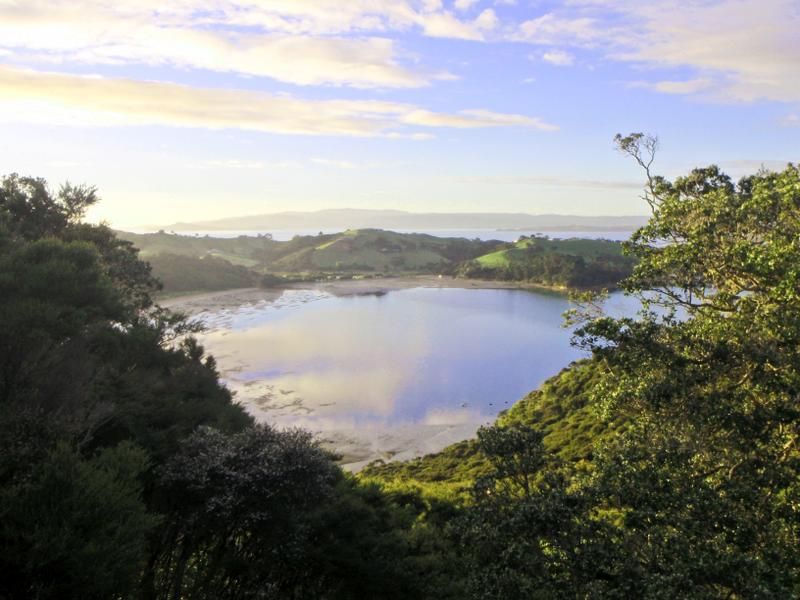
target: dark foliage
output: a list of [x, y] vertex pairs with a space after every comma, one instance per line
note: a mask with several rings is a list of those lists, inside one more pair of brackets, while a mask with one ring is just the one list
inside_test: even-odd
[[165, 290], [171, 293], [194, 291], [212, 291], [228, 289], [253, 287], [257, 280], [256, 274], [244, 267], [234, 265], [223, 259], [210, 256], [201, 258], [169, 253], [161, 253], [148, 258], [153, 274], [163, 285]]

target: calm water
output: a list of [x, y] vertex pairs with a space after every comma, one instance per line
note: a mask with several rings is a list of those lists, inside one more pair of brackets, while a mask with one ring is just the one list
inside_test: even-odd
[[[302, 425], [316, 430], [407, 424], [450, 424], [487, 421], [582, 354], [570, 345], [570, 332], [561, 327], [561, 315], [569, 306], [564, 296], [516, 290], [484, 290], [415, 288], [374, 296], [337, 297], [318, 291], [286, 291], [277, 301], [260, 303], [200, 315], [210, 329], [202, 338], [207, 349], [216, 356], [225, 381], [257, 417], [284, 425]], [[629, 299], [617, 295], [610, 300], [612, 312], [628, 312]]]

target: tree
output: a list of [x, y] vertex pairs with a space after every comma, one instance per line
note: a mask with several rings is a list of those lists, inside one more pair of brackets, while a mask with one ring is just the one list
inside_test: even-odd
[[644, 308], [638, 319], [592, 318], [577, 331], [580, 344], [601, 360], [607, 372], [594, 391], [595, 402], [609, 415], [624, 412], [633, 416], [632, 430], [602, 452], [585, 490], [617, 531], [607, 540], [609, 593], [622, 591], [642, 597], [796, 597], [800, 590], [800, 560], [794, 550], [800, 540], [800, 456], [797, 445], [800, 423], [797, 400], [800, 389], [800, 291], [797, 266], [800, 262], [800, 170], [791, 164], [781, 173], [760, 172], [735, 184], [715, 166], [696, 170], [672, 183], [649, 172], [656, 146], [652, 138], [637, 134], [617, 139], [621, 148], [648, 169], [648, 200], [654, 212], [648, 224], [633, 235], [626, 250], [639, 261], [623, 288], [640, 299]]
[[268, 426], [257, 426], [231, 436], [212, 429], [201, 429], [183, 443], [180, 450], [160, 470], [160, 485], [168, 506], [168, 525], [161, 531], [159, 551], [149, 566], [153, 597], [232, 598], [257, 596], [270, 598], [305, 597], [320, 584], [306, 558], [311, 549], [308, 516], [314, 507], [331, 498], [339, 471], [324, 451], [320, 449], [309, 433], [298, 430], [280, 432]]
[[22, 177], [16, 174], [12, 174], [0, 180], [0, 224], [14, 235], [27, 240], [32, 240], [58, 236], [67, 228], [80, 222], [87, 209], [98, 201], [95, 188], [87, 186], [74, 186], [68, 183], [62, 186], [55, 195], [51, 193], [44, 178]]
[[581, 518], [587, 507], [586, 498], [580, 491], [572, 488], [569, 473], [559, 461], [545, 450], [540, 431], [518, 424], [480, 428], [478, 435], [478, 445], [494, 466], [489, 476], [478, 479], [474, 488], [474, 504], [456, 522], [457, 544], [464, 549], [465, 571], [471, 597], [477, 599], [540, 599], [591, 597], [590, 588], [585, 587], [586, 577], [581, 577], [587, 567], [595, 562], [594, 539], [598, 538], [595, 524]]
[[148, 466], [144, 451], [126, 443], [87, 459], [65, 444], [59, 444], [30, 470], [29, 476], [2, 487], [0, 493], [0, 538], [3, 542], [3, 550], [0, 554], [0, 595], [4, 598], [76, 598], [99, 599], [132, 595], [136, 589], [145, 554], [147, 535], [159, 520], [148, 512], [142, 500], [142, 485], [139, 478]]
[[481, 433], [484, 449], [495, 465], [495, 474], [476, 488], [476, 505], [466, 513], [466, 552], [474, 597], [711, 598], [791, 598], [800, 596], [800, 448], [800, 268], [800, 169], [792, 164], [779, 174], [763, 171], [734, 183], [715, 166], [696, 170], [672, 182], [650, 172], [658, 142], [642, 133], [616, 137], [619, 146], [646, 170], [646, 198], [654, 214], [624, 247], [637, 264], [621, 286], [644, 306], [638, 317], [614, 318], [587, 310], [576, 332], [576, 343], [591, 352], [595, 372], [589, 397], [597, 414], [616, 424], [617, 434], [596, 445], [591, 463], [574, 470], [543, 454], [537, 434], [510, 430]]
[[226, 432], [240, 431], [253, 422], [219, 382], [214, 362], [189, 335], [194, 328], [181, 317], [153, 306], [151, 294], [158, 286], [132, 244], [118, 240], [110, 228], [80, 223], [84, 210], [97, 200], [94, 188], [67, 186], [52, 194], [43, 180], [12, 175], [0, 182], [0, 457], [0, 569], [3, 573], [0, 597], [125, 597], [134, 594], [140, 572], [148, 556], [148, 539], [162, 506], [154, 470], [176, 452], [180, 441], [201, 425], [213, 425]]

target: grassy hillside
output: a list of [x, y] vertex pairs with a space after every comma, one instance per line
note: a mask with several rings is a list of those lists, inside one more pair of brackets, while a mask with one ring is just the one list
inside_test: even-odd
[[232, 264], [226, 260], [212, 256], [200, 258], [175, 254], [166, 253], [152, 256], [148, 259], [152, 267], [152, 273], [163, 283], [165, 293], [175, 293], [195, 291], [215, 291], [227, 289], [250, 287], [256, 284], [256, 274], [244, 267]]
[[374, 229], [359, 229], [333, 235], [319, 236], [315, 239], [300, 238], [303, 244], [295, 244], [298, 248], [273, 260], [269, 266], [276, 271], [294, 272], [299, 271], [321, 271], [328, 272], [347, 271], [370, 272], [422, 272], [426, 273], [448, 271], [457, 263], [477, 257], [501, 242], [483, 242], [458, 238], [443, 238], [422, 234], [404, 234]]
[[281, 244], [265, 237], [241, 236], [233, 238], [218, 238], [206, 236], [193, 236], [172, 234], [161, 231], [156, 233], [148, 234], [140, 234], [125, 232], [117, 232], [119, 237], [132, 242], [140, 251], [140, 256], [147, 260], [154, 256], [161, 254], [168, 254], [188, 256], [199, 258], [210, 256], [221, 258], [233, 264], [237, 264], [248, 267], [256, 266], [259, 262], [258, 258], [266, 251], [276, 248]]
[[[241, 236], [234, 238], [217, 238], [206, 236], [186, 236], [162, 232], [149, 234], [119, 233], [120, 237], [132, 242], [141, 252], [141, 256], [153, 264], [159, 277], [164, 281], [166, 292], [185, 291], [187, 283], [178, 283], [182, 279], [194, 278], [201, 287], [195, 289], [223, 289], [235, 283], [237, 288], [245, 276], [241, 270], [235, 278], [231, 269], [225, 271], [218, 262], [206, 260], [214, 259], [251, 270], [250, 279], [257, 280], [266, 273], [315, 278], [327, 275], [366, 274], [452, 273], [463, 262], [473, 259], [497, 248], [502, 242], [487, 242], [457, 238], [444, 238], [421, 234], [405, 234], [373, 229], [347, 230], [343, 233], [299, 236], [287, 241], [276, 241], [268, 237]], [[181, 265], [188, 270], [185, 278], [173, 268], [179, 256], [186, 258]]]
[[[150, 234], [119, 233], [121, 237], [134, 243], [145, 259], [155, 264], [166, 262], [159, 256], [170, 255], [168, 262], [175, 262], [175, 255], [196, 259], [221, 259], [231, 264], [252, 270], [254, 280], [265, 274], [310, 278], [356, 274], [386, 275], [443, 273], [472, 278], [520, 281], [565, 288], [613, 287], [630, 273], [631, 261], [622, 255], [620, 242], [582, 239], [552, 240], [541, 237], [526, 238], [514, 243], [438, 237], [424, 234], [411, 234], [372, 229], [353, 229], [341, 233], [299, 236], [287, 241], [276, 241], [268, 237], [215, 238], [206, 236], [185, 236], [161, 232]], [[224, 289], [232, 279], [215, 263], [194, 263], [185, 265], [204, 285], [203, 289]], [[166, 292], [184, 290], [184, 286], [174, 287], [175, 276], [164, 280]]]
[[462, 264], [458, 273], [464, 277], [506, 280], [527, 281], [544, 285], [571, 288], [616, 287], [619, 281], [629, 275], [634, 261], [622, 255], [622, 244], [616, 241], [583, 239], [552, 240], [544, 237], [528, 237]]
[[620, 243], [615, 241], [587, 239], [578, 238], [561, 240], [553, 240], [542, 237], [523, 238], [509, 247], [482, 256], [476, 259], [481, 266], [492, 268], [508, 267], [513, 264], [527, 261], [531, 254], [540, 254], [551, 253], [563, 255], [569, 255], [592, 259], [603, 257], [617, 257], [622, 256], [622, 248]]
[[[496, 423], [505, 426], [521, 424], [543, 431], [545, 447], [561, 459], [581, 466], [588, 465], [598, 444], [607, 436], [614, 435], [626, 422], [621, 419], [608, 423], [601, 420], [588, 401], [588, 393], [599, 376], [599, 363], [589, 360], [584, 360], [572, 364], [498, 416]], [[384, 463], [380, 461], [373, 463], [359, 473], [360, 479], [378, 482], [390, 489], [397, 486], [416, 487], [431, 496], [462, 501], [477, 478], [488, 473], [492, 469], [474, 439], [459, 442], [446, 448], [440, 452], [405, 462]]]
[[287, 241], [275, 241], [268, 237], [241, 236], [234, 238], [221, 238], [179, 235], [162, 232], [150, 234], [119, 232], [119, 236], [134, 243], [144, 258], [166, 253], [197, 257], [215, 256], [235, 264], [267, 270], [288, 272], [309, 271], [436, 271], [482, 255], [503, 244], [499, 241], [489, 242], [459, 238], [444, 238], [422, 234], [405, 234], [375, 229], [357, 229], [335, 234], [297, 236]]

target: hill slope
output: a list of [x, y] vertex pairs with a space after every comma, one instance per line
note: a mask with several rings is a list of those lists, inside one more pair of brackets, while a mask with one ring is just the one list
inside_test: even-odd
[[270, 265], [271, 270], [288, 272], [305, 271], [417, 272], [436, 272], [447, 271], [453, 264], [479, 256], [488, 249], [497, 246], [501, 242], [486, 242], [472, 241], [460, 238], [444, 238], [423, 234], [404, 234], [376, 229], [347, 230], [341, 234], [317, 236], [297, 250], [277, 258]]
[[[599, 376], [599, 364], [592, 360], [583, 360], [572, 364], [498, 416], [496, 423], [503, 426], [519, 424], [535, 428], [543, 432], [545, 447], [562, 460], [582, 466], [589, 463], [598, 444], [625, 426], [625, 420], [620, 419], [607, 423], [601, 420], [588, 401], [588, 393]], [[360, 479], [378, 482], [391, 488], [398, 485], [416, 487], [433, 496], [462, 500], [477, 478], [488, 473], [492, 468], [478, 448], [476, 440], [472, 439], [456, 443], [439, 452], [405, 462], [384, 463], [379, 461], [368, 466], [359, 473]]]
[[502, 245], [500, 241], [484, 241], [461, 238], [446, 238], [423, 234], [393, 232], [375, 229], [359, 229], [333, 234], [297, 236], [287, 241], [276, 241], [267, 236], [241, 236], [230, 238], [180, 235], [161, 232], [149, 234], [119, 232], [119, 236], [131, 242], [141, 250], [141, 255], [148, 260], [161, 254], [179, 255], [200, 258], [213, 257], [261, 271], [288, 273], [311, 272], [419, 272], [424, 273], [448, 271], [463, 261], [473, 259]]
[[[621, 255], [621, 244], [615, 241], [582, 239], [552, 240], [542, 237], [524, 238], [515, 243], [459, 238], [448, 238], [416, 233], [400, 233], [376, 229], [353, 229], [341, 233], [297, 236], [287, 241], [277, 241], [268, 236], [241, 236], [230, 238], [179, 235], [162, 232], [147, 234], [119, 233], [120, 237], [131, 242], [141, 250], [142, 257], [156, 264], [175, 263], [175, 256], [199, 259], [213, 258], [253, 270], [253, 281], [268, 273], [293, 278], [314, 279], [319, 277], [364, 274], [378, 275], [411, 274], [448, 274], [471, 278], [518, 281], [564, 288], [613, 287], [630, 272], [631, 260]], [[215, 262], [183, 262], [195, 280], [206, 282], [203, 289], [224, 289], [226, 285], [209, 272], [210, 267], [220, 267]], [[230, 273], [225, 275], [225, 281], [234, 281]], [[163, 255], [173, 256], [170, 260], [158, 259]], [[214, 272], [221, 274], [221, 269], [215, 268]]]
[[201, 291], [216, 291], [228, 289], [253, 287], [256, 283], [256, 274], [245, 267], [236, 265], [223, 259], [210, 256], [203, 258], [167, 253], [150, 256], [148, 260], [152, 268], [153, 275], [162, 283], [165, 293], [177, 293]]
[[617, 283], [629, 275], [633, 266], [633, 260], [622, 255], [622, 246], [619, 242], [600, 239], [578, 239], [554, 240], [544, 237], [531, 236], [523, 238], [462, 265], [457, 274], [471, 278], [528, 281], [545, 285], [569, 288], [615, 287]]

